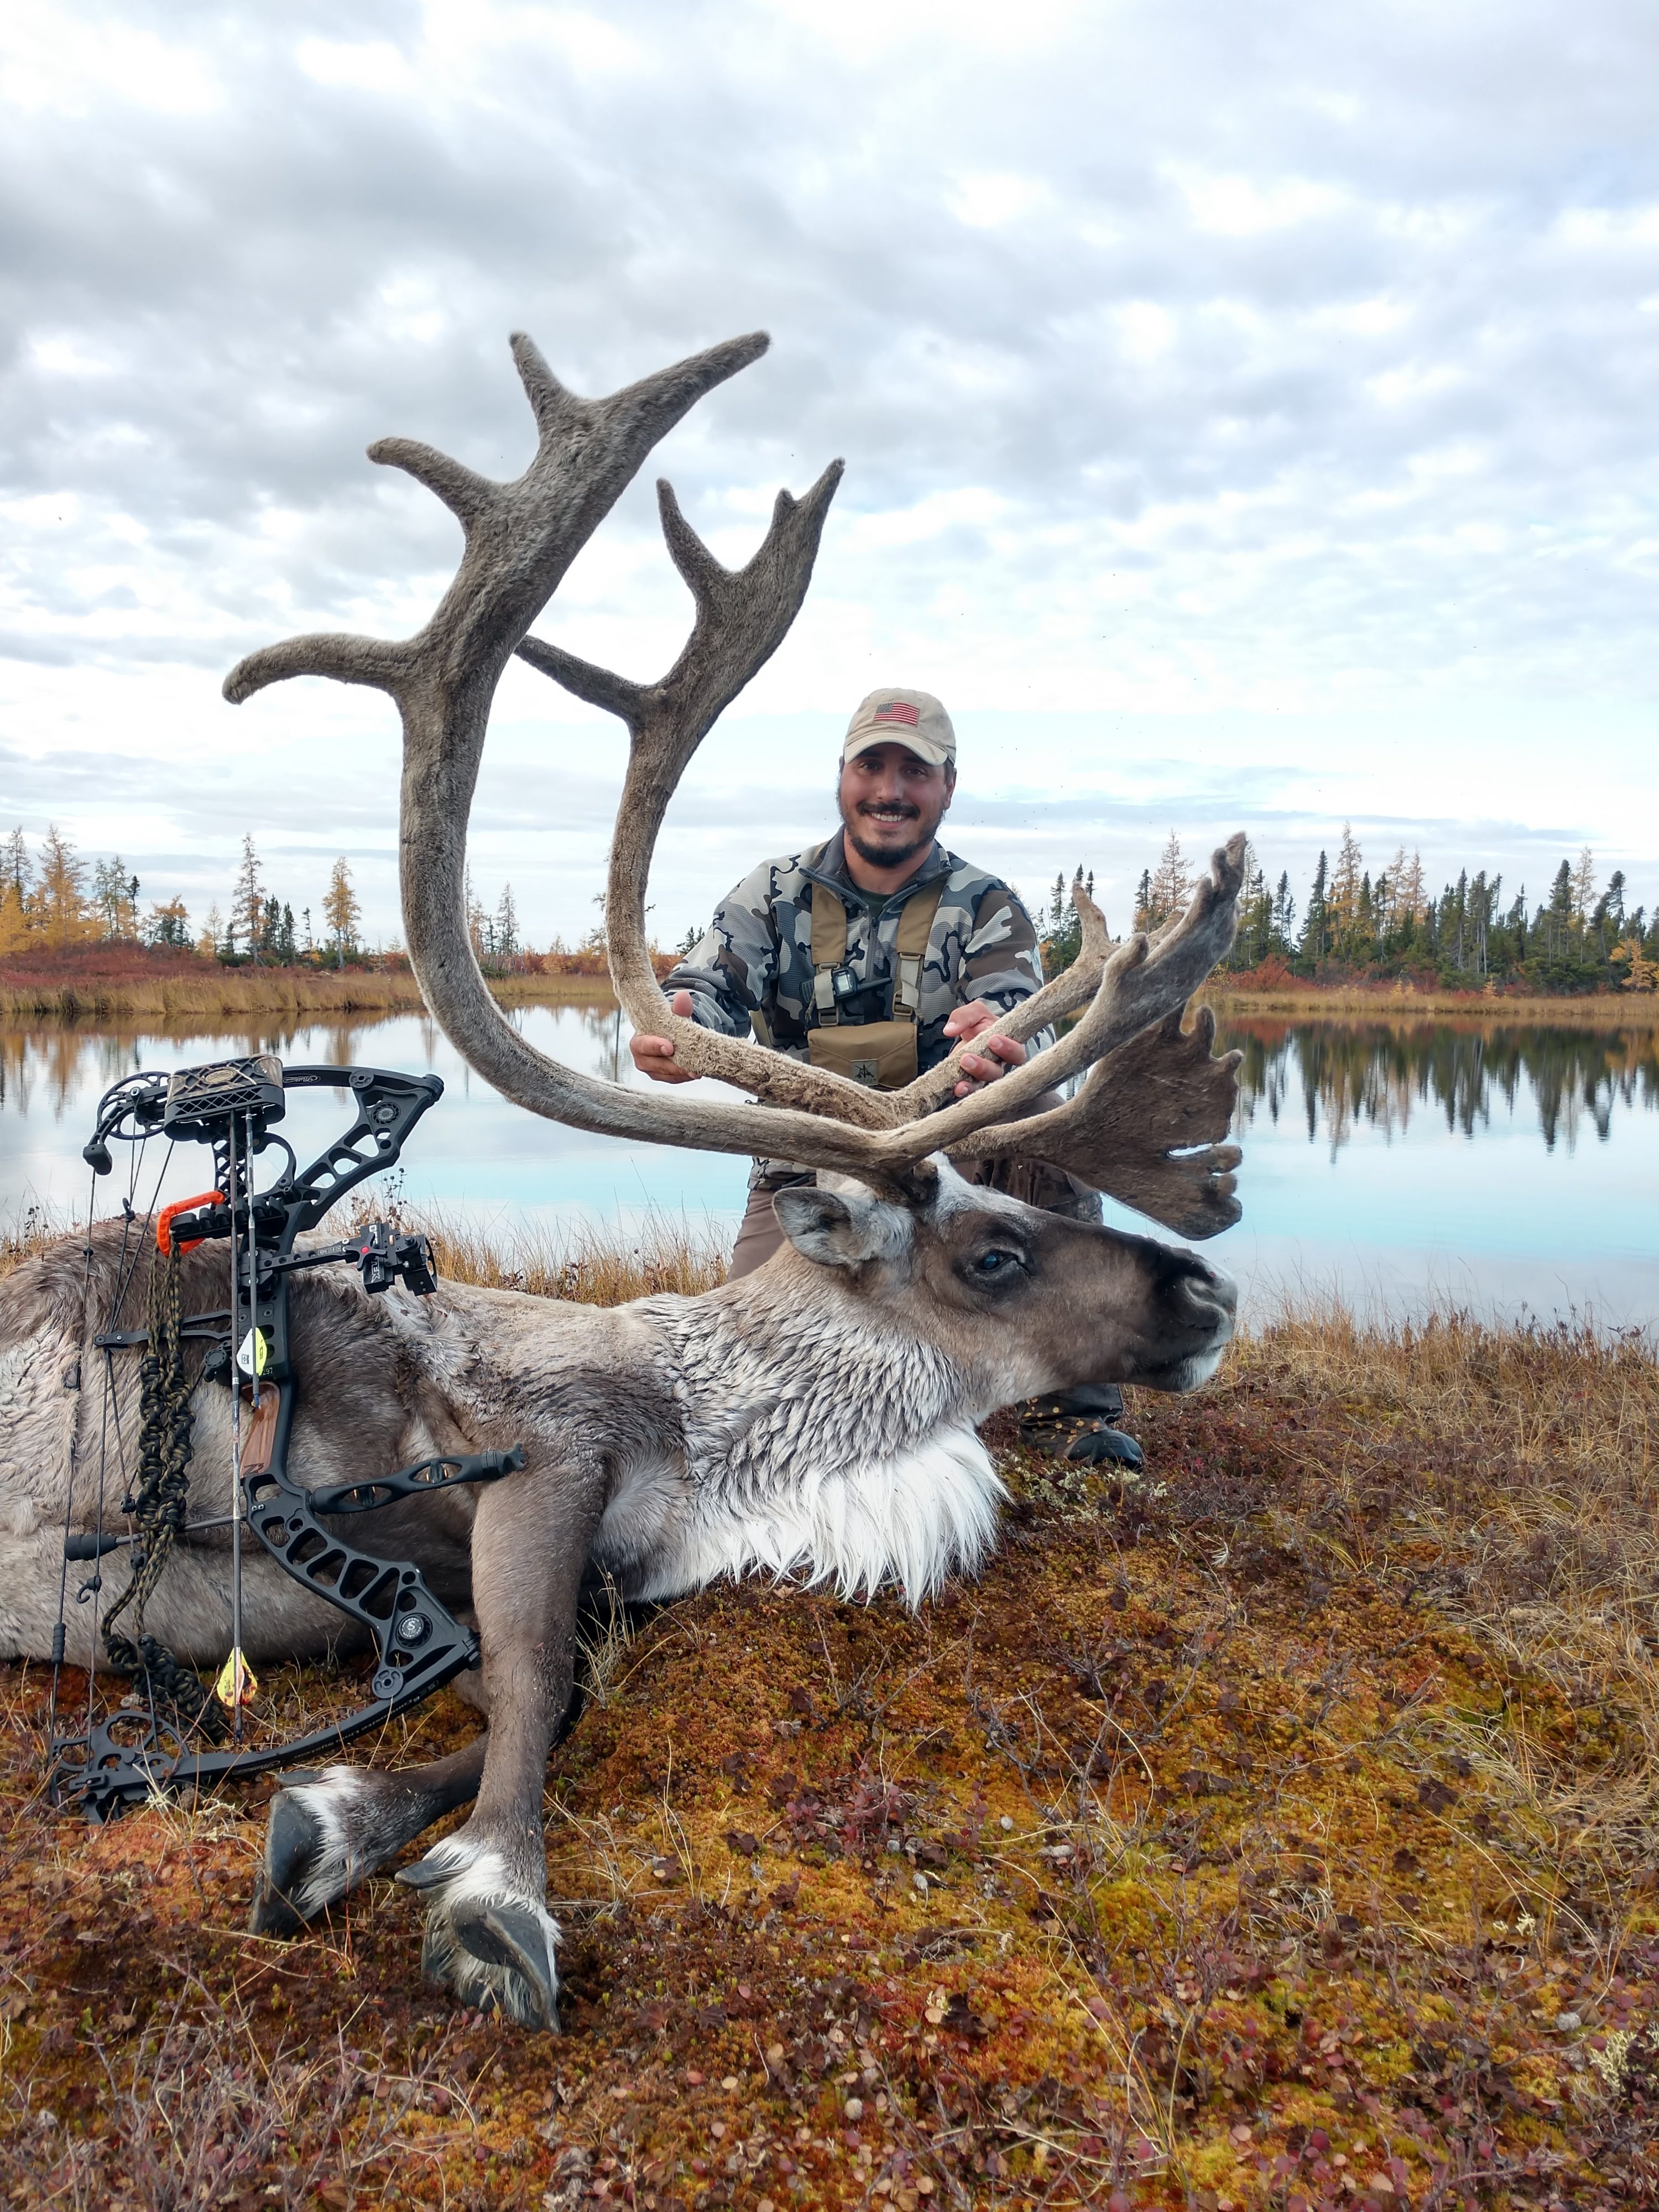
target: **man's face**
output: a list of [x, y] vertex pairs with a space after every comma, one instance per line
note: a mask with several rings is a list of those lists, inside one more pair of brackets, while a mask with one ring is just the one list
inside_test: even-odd
[[930, 848], [954, 790], [955, 768], [927, 763], [899, 743], [884, 742], [866, 748], [842, 765], [839, 793], [840, 810], [848, 838], [861, 858], [873, 867], [891, 868]]

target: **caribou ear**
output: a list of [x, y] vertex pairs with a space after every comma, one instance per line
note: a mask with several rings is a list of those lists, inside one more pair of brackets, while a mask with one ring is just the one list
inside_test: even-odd
[[914, 1230], [908, 1210], [848, 1182], [842, 1190], [808, 1186], [781, 1190], [773, 1199], [774, 1210], [790, 1242], [805, 1257], [821, 1266], [854, 1267], [872, 1261], [896, 1258], [906, 1249]]

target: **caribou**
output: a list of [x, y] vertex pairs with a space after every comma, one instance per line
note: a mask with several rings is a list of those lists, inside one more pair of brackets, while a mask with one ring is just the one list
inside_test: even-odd
[[[482, 1663], [468, 1690], [485, 1724], [467, 1748], [412, 1771], [341, 1765], [293, 1777], [274, 1798], [252, 1925], [270, 1935], [296, 1932], [459, 1806], [470, 1816], [397, 1876], [424, 1898], [424, 1970], [467, 2004], [556, 2030], [559, 1930], [547, 1907], [542, 1805], [546, 1762], [574, 1702], [583, 1576], [603, 1571], [630, 1601], [665, 1601], [745, 1573], [863, 1596], [896, 1584], [913, 1607], [987, 1553], [1004, 1490], [977, 1428], [994, 1410], [1037, 1393], [1108, 1378], [1182, 1393], [1212, 1375], [1232, 1333], [1236, 1292], [1227, 1277], [1183, 1246], [1044, 1213], [970, 1179], [975, 1164], [1014, 1154], [1053, 1161], [1176, 1233], [1201, 1240], [1238, 1218], [1230, 1125], [1238, 1054], [1215, 1055], [1212, 1016], [1187, 1004], [1232, 940], [1244, 841], [1218, 850], [1187, 911], [1158, 935], [1115, 943], [1081, 890], [1082, 954], [1000, 1026], [1012, 1037], [1055, 1036], [1024, 1066], [958, 1099], [959, 1054], [899, 1091], [884, 1094], [674, 1016], [657, 985], [644, 921], [647, 872], [667, 805], [696, 747], [782, 640], [804, 599], [841, 463], [799, 500], [781, 492], [760, 550], [738, 571], [719, 564], [659, 483], [666, 548], [695, 604], [690, 641], [664, 678], [637, 684], [528, 634], [562, 576], [653, 446], [701, 397], [766, 349], [759, 334], [719, 345], [600, 400], [567, 392], [526, 337], [511, 342], [538, 435], [524, 475], [496, 483], [422, 443], [389, 438], [368, 449], [437, 494], [464, 532], [458, 573], [425, 628], [407, 641], [311, 635], [252, 653], [224, 683], [232, 702], [302, 674], [380, 687], [398, 704], [404, 732], [399, 877], [409, 955], [428, 1009], [470, 1066], [512, 1102], [555, 1121], [656, 1144], [798, 1160], [817, 1179], [775, 1200], [787, 1243], [761, 1273], [694, 1297], [657, 1295], [610, 1310], [447, 1282], [426, 1297], [312, 1274], [294, 1284], [295, 1468], [316, 1488], [427, 1453], [522, 1449], [523, 1467], [501, 1480], [389, 1508], [386, 1534], [478, 1631]], [[498, 1009], [474, 959], [464, 898], [467, 823], [495, 690], [514, 654], [626, 724], [629, 743], [605, 907], [613, 986], [634, 1026], [672, 1038], [680, 1065], [747, 1096], [646, 1092], [587, 1076], [540, 1054]], [[0, 1281], [0, 1657], [47, 1658], [60, 1606], [71, 1464], [88, 1454], [94, 1316], [116, 1294], [119, 1223], [51, 1248]], [[196, 1385], [194, 1516], [149, 1600], [150, 1629], [185, 1662], [222, 1662], [232, 1619], [228, 1391]], [[317, 1657], [341, 1650], [340, 1616], [264, 1557], [247, 1559], [239, 1612], [251, 1661]], [[217, 1246], [184, 1257], [185, 1303], [223, 1304], [226, 1260]], [[88, 1626], [70, 1621], [70, 1662], [98, 1666]], [[113, 1412], [133, 1427], [137, 1382], [119, 1382]]]

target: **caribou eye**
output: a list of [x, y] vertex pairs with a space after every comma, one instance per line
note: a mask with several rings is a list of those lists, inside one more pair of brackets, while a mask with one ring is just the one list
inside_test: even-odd
[[994, 1248], [981, 1255], [974, 1263], [975, 1273], [981, 1277], [991, 1277], [1005, 1272], [1010, 1268], [1018, 1268], [1020, 1264], [1018, 1255], [1011, 1252]]

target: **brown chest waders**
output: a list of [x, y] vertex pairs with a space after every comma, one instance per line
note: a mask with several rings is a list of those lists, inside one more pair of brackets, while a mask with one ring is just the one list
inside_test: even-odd
[[896, 970], [893, 993], [893, 1019], [872, 1023], [842, 1023], [835, 995], [834, 977], [847, 963], [848, 912], [842, 899], [818, 882], [812, 884], [811, 952], [814, 968], [815, 1024], [807, 1036], [810, 1063], [878, 1090], [896, 1091], [915, 1079], [919, 1073], [918, 1036], [921, 973], [932, 927], [945, 886], [943, 878], [912, 894], [900, 914], [896, 939]]

